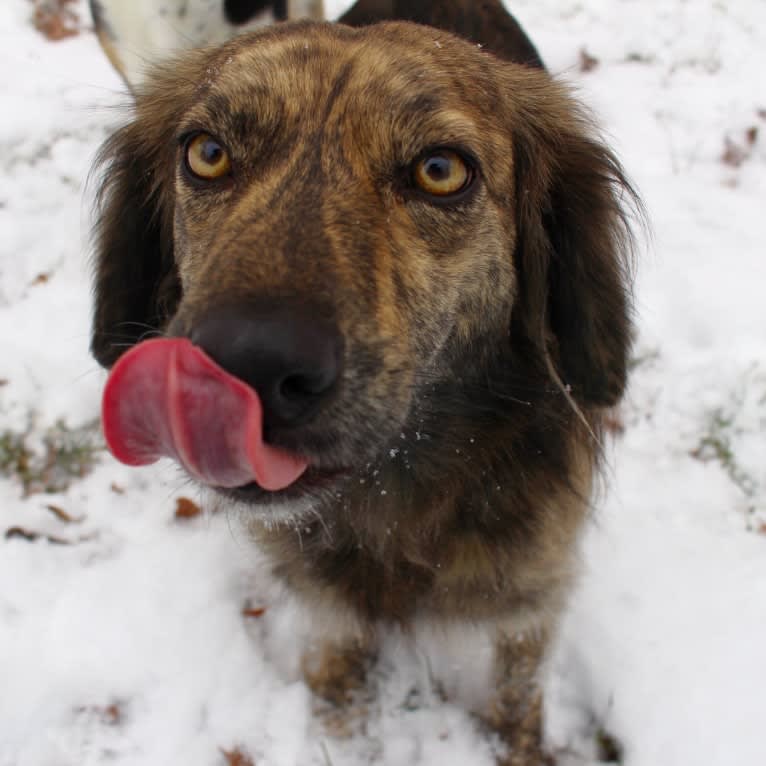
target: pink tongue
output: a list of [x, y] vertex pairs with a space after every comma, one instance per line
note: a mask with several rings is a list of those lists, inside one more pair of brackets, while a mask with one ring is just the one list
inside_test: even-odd
[[116, 458], [129, 465], [146, 465], [166, 456], [174, 458], [193, 476], [210, 485], [231, 488], [254, 482], [269, 491], [280, 490], [294, 483], [307, 468], [307, 460], [263, 443], [262, 408], [258, 394], [245, 383], [224, 371], [201, 350], [186, 339], [153, 339], [139, 344], [122, 356], [111, 371], [103, 394], [102, 421], [107, 444]]

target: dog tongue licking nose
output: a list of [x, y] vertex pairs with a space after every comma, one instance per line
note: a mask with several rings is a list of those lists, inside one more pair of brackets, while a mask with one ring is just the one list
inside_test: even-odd
[[226, 372], [187, 339], [155, 339], [140, 343], [122, 356], [111, 371], [103, 394], [102, 421], [107, 444], [116, 458], [129, 465], [146, 465], [164, 456], [174, 458], [192, 475], [208, 485], [231, 488], [255, 482], [265, 490], [274, 491], [283, 489], [295, 482], [307, 468], [306, 460], [263, 442], [262, 407], [258, 394], [244, 382]]

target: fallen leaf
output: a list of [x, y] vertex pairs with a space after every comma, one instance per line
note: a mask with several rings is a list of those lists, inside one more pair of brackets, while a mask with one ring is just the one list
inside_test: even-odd
[[251, 757], [238, 748], [228, 751], [221, 748], [221, 752], [226, 760], [227, 766], [255, 766], [254, 762]]
[[600, 62], [598, 58], [588, 53], [585, 48], [581, 48], [579, 52], [579, 68], [581, 72], [590, 72], [597, 68]]
[[33, 24], [38, 31], [51, 41], [59, 41], [78, 34], [80, 30], [80, 21], [77, 13], [67, 6], [73, 4], [73, 0], [33, 0], [34, 4]]
[[724, 139], [724, 151], [721, 157], [723, 163], [733, 167], [740, 167], [744, 162], [750, 158], [752, 149], [757, 141], [759, 133], [758, 127], [754, 125], [749, 127], [745, 130], [741, 141], [736, 141], [727, 135]]
[[175, 519], [188, 519], [196, 517], [202, 513], [200, 506], [191, 500], [185, 497], [180, 497], [176, 499]]
[[109, 725], [118, 725], [122, 719], [123, 712], [119, 705], [114, 703], [103, 709], [103, 720]]
[[245, 607], [242, 612], [243, 616], [247, 618], [258, 618], [264, 615], [266, 611], [266, 607]]
[[721, 160], [724, 164], [737, 168], [741, 166], [749, 156], [749, 151], [727, 136], [724, 140], [725, 145], [724, 150], [721, 156]]
[[7, 529], [5, 533], [5, 539], [21, 539], [30, 542], [34, 542], [41, 538], [52, 544], [59, 545], [71, 545], [70, 541], [53, 536], [46, 535], [22, 528], [17, 526]]
[[125, 715], [125, 704], [121, 702], [114, 702], [104, 706], [98, 705], [84, 706], [77, 708], [76, 712], [80, 714], [85, 714], [97, 716], [103, 725], [110, 726], [117, 726], [123, 723]]
[[74, 517], [58, 506], [51, 504], [44, 506], [61, 521], [65, 523], [81, 523], [85, 517]]

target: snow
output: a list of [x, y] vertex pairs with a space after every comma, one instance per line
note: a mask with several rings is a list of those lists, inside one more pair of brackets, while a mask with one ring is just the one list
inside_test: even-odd
[[[597, 731], [606, 731], [621, 744], [627, 766], [757, 766], [766, 763], [763, 691], [766, 687], [766, 311], [762, 297], [766, 276], [762, 229], [766, 191], [766, 5], [759, 0], [724, 3], [711, 0], [515, 0], [513, 8], [553, 71], [570, 81], [596, 113], [646, 201], [653, 230], [637, 262], [637, 362], [629, 395], [619, 414], [625, 429], [613, 442], [606, 488], [582, 546], [583, 578], [567, 615], [548, 678], [549, 735], [574, 764], [593, 763]], [[14, 536], [0, 540], [0, 766], [224, 764], [223, 750], [247, 752], [258, 766], [387, 764], [491, 765], [493, 746], [459, 705], [442, 701], [429, 680], [433, 669], [455, 688], [480, 684], [489, 649], [471, 635], [427, 658], [427, 636], [413, 645], [396, 635], [387, 640], [375, 678], [380, 693], [350, 739], [327, 738], [298, 675], [294, 649], [304, 625], [262, 567], [232, 513], [208, 513], [183, 521], [173, 518], [177, 498], [197, 493], [170, 463], [130, 470], [99, 451], [94, 471], [59, 493], [25, 495], [18, 478], [0, 476], [0, 532], [18, 527], [41, 535], [33, 542]], [[40, 453], [48, 430], [62, 417], [73, 428], [95, 419], [104, 375], [89, 356], [88, 197], [84, 187], [95, 150], [116, 123], [127, 97], [90, 31], [59, 43], [46, 42], [29, 24], [30, 3], [12, 0], [0, 4], [0, 69], [4, 72], [0, 109], [0, 433], [29, 431], [28, 447]], [[738, 166], [722, 161], [727, 137], [746, 155]], [[595, 69], [580, 71], [580, 50], [599, 59]], [[81, 520], [67, 523], [48, 510], [50, 504]], [[246, 604], [266, 609], [261, 617], [242, 617]], [[745, 133], [754, 126], [760, 133], [751, 146]]]

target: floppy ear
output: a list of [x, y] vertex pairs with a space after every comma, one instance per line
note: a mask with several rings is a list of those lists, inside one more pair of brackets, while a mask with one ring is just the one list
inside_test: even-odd
[[594, 133], [592, 123], [561, 86], [538, 78], [530, 99], [513, 119], [515, 133], [514, 152], [517, 211], [517, 245], [515, 257], [520, 289], [512, 320], [543, 352], [577, 403], [594, 406], [611, 406], [618, 402], [625, 388], [631, 335], [629, 263], [632, 239], [629, 223], [631, 209], [641, 215], [641, 205], [617, 160]]
[[113, 135], [100, 150], [99, 162], [104, 168], [101, 188], [98, 197], [95, 233], [95, 303], [90, 350], [101, 365], [109, 368], [123, 352], [141, 339], [160, 330], [174, 311], [180, 298], [180, 286], [173, 255], [173, 216], [174, 198], [172, 167], [175, 155], [171, 137], [152, 130], [144, 120], [137, 119]]

